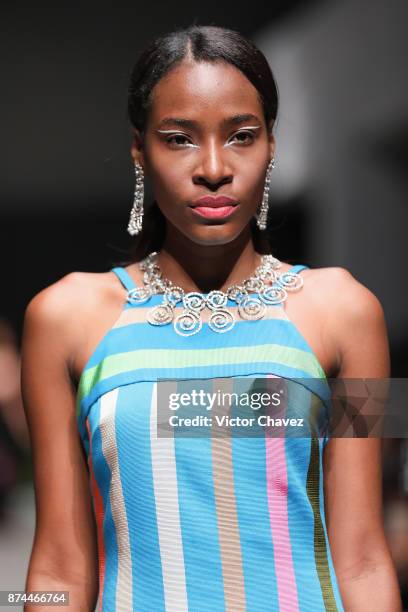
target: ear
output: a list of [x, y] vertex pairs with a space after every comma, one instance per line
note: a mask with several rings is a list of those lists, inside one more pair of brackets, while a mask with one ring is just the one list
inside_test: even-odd
[[268, 136], [270, 151], [270, 159], [274, 158], [275, 152], [275, 147], [276, 143], [275, 141], [275, 137], [273, 133], [273, 124], [271, 124], [268, 129]]
[[143, 145], [143, 139], [141, 134], [139, 130], [133, 127], [133, 134], [130, 152], [134, 162], [139, 162], [142, 166], [144, 170], [145, 167], [145, 163]]

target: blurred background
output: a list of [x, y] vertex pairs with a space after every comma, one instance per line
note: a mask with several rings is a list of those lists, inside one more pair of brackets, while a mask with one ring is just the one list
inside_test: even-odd
[[[124, 0], [115, 4], [101, 0], [97, 3], [2, 3], [0, 11], [2, 78], [1, 82], [0, 255], [3, 260], [0, 311], [0, 589], [23, 589], [34, 529], [34, 504], [29, 445], [19, 387], [21, 329], [24, 311], [32, 296], [71, 271], [106, 271], [131, 243], [126, 228], [134, 190], [126, 105], [128, 76], [139, 51], [153, 36], [187, 25], [219, 25], [236, 29], [253, 40], [267, 56], [279, 86], [280, 107], [276, 131], [276, 166], [271, 184], [271, 235], [277, 257], [315, 267], [343, 266], [379, 297], [384, 309], [389, 333], [393, 377], [408, 376], [408, 293], [406, 285], [408, 208], [407, 203], [408, 120], [407, 35], [408, 3], [404, 0], [288, 0], [277, 2], [230, 3], [211, 0], [201, 4], [157, 2], [150, 6]], [[384, 501], [386, 530], [397, 568], [406, 611], [408, 607], [408, 447], [404, 439], [384, 440]]]

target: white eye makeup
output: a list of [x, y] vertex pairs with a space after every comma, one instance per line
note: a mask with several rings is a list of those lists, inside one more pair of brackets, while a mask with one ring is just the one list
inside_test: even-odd
[[[182, 133], [172, 130], [162, 130], [158, 129], [157, 132], [164, 134], [171, 134], [175, 137], [178, 136], [182, 138], [188, 138], [188, 136]], [[261, 128], [261, 126], [246, 126], [239, 129], [234, 135], [234, 136], [241, 133], [245, 133], [245, 130], [256, 130]], [[194, 145], [193, 143], [188, 143], [183, 145], [176, 145], [177, 148], [191, 147], [192, 148], [199, 148], [198, 145]], [[235, 143], [228, 143], [223, 146], [228, 146]], [[168, 139], [168, 143], [169, 141], [171, 139]]]

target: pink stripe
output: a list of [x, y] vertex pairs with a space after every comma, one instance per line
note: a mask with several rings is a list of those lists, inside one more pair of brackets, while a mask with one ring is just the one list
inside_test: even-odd
[[[280, 612], [298, 612], [299, 608], [289, 531], [287, 493], [288, 495], [288, 484], [285, 451], [285, 437], [277, 431], [276, 427], [265, 427], [267, 490], [273, 546]], [[283, 401], [279, 406], [273, 407], [269, 414], [274, 418], [284, 417], [285, 413], [285, 402]], [[274, 392], [280, 389], [287, 389], [284, 379], [280, 379], [282, 386], [274, 385], [270, 392]], [[274, 375], [270, 375], [266, 378], [278, 378]]]

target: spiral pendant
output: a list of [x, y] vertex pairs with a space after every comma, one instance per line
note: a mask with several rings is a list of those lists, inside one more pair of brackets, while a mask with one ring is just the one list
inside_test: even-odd
[[183, 304], [186, 310], [200, 311], [206, 306], [206, 301], [204, 296], [198, 292], [188, 292], [183, 298]]
[[287, 293], [283, 287], [277, 286], [269, 286], [261, 293], [259, 295], [260, 298], [265, 304], [270, 305], [278, 304], [284, 302], [287, 298]]
[[209, 309], [214, 310], [222, 308], [226, 306], [227, 302], [227, 296], [224, 292], [217, 290], [213, 290], [207, 295], [206, 303]]
[[127, 298], [127, 302], [134, 304], [141, 304], [149, 300], [152, 294], [150, 287], [146, 285], [146, 286], [134, 288], [128, 291]]
[[238, 306], [238, 310], [240, 315], [243, 319], [251, 320], [255, 320], [259, 319], [263, 317], [266, 311], [266, 305], [256, 298], [245, 296], [240, 302]]
[[200, 315], [196, 311], [192, 310], [184, 310], [181, 314], [177, 316], [175, 320], [173, 325], [174, 329], [179, 335], [184, 336], [190, 336], [195, 334], [199, 332], [202, 327], [202, 321]]
[[219, 333], [223, 333], [231, 330], [235, 323], [235, 318], [231, 311], [224, 308], [220, 308], [213, 311], [210, 317], [208, 324], [210, 328], [214, 331]]
[[168, 304], [161, 304], [154, 307], [148, 312], [147, 317], [147, 321], [153, 325], [165, 325], [170, 323], [173, 319], [174, 314], [172, 307]]
[[300, 289], [303, 285], [303, 277], [296, 273], [290, 272], [289, 271], [284, 273], [280, 274], [278, 281], [281, 286], [287, 291], [296, 291]]

